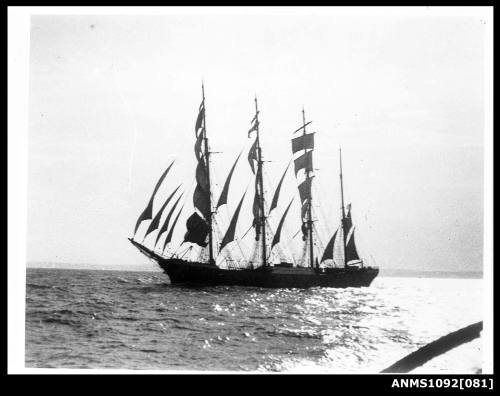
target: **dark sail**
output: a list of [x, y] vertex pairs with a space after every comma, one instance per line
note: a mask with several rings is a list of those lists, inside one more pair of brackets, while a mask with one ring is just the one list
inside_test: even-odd
[[170, 195], [166, 200], [160, 209], [151, 222], [144, 236], [144, 239], [151, 232], [157, 229], [159, 225], [160, 220], [164, 210], [177, 191], [180, 187], [182, 185], [179, 185]]
[[311, 199], [311, 183], [314, 176], [312, 177], [307, 177], [304, 182], [298, 185], [299, 195], [300, 195], [301, 203], [303, 203], [307, 199]]
[[304, 200], [306, 201], [302, 204], [301, 213], [301, 217], [302, 221], [306, 221], [307, 217], [308, 208], [309, 202], [308, 200]]
[[227, 199], [229, 187], [231, 179], [233, 173], [237, 163], [241, 155], [241, 153], [240, 153], [237, 158], [232, 167], [225, 182], [223, 189], [216, 206], [216, 210], [219, 206], [226, 204], [227, 203]]
[[314, 133], [310, 133], [310, 134], [301, 135], [297, 137], [292, 139], [292, 153], [295, 153], [301, 150], [309, 149], [313, 149], [314, 147]]
[[259, 124], [259, 122], [257, 118], [257, 113], [256, 115], [252, 120], [252, 124], [253, 124], [251, 128], [250, 128], [248, 132], [248, 136], [249, 138], [252, 131], [257, 131]]
[[275, 234], [274, 235], [271, 246], [271, 250], [272, 249], [274, 245], [280, 242], [280, 236], [284, 222], [286, 216], [293, 201], [293, 198], [292, 198], [281, 219], [279, 223]]
[[227, 231], [220, 245], [219, 250], [220, 251], [229, 243], [233, 241], [234, 241], [236, 226], [239, 215], [240, 210], [246, 193], [245, 191], [235, 212], [234, 213]]
[[255, 239], [257, 241], [259, 241], [261, 232], [261, 228], [260, 205], [259, 185], [258, 180], [260, 179], [256, 175], [255, 182], [255, 191], [253, 204], [252, 209], [253, 214], [254, 218], [252, 225], [255, 229], [255, 234], [256, 232]]
[[332, 237], [325, 248], [321, 261], [322, 262], [329, 259], [333, 259], [334, 247], [334, 245], [338, 230], [336, 230]]
[[195, 129], [196, 136], [198, 136], [198, 135], [200, 128], [204, 128], [204, 114], [205, 116], [204, 99], [200, 105], [199, 112], [199, 113], [196, 120]]
[[186, 224], [187, 230], [184, 237], [184, 242], [190, 242], [198, 244], [199, 246], [206, 247], [208, 243], [206, 240], [210, 229], [205, 220], [200, 217], [195, 211], [187, 220]]
[[207, 191], [208, 191], [209, 182], [208, 180], [208, 176], [206, 171], [206, 167], [204, 163], [204, 161], [199, 161], [197, 166], [195, 176], [196, 174], [196, 180], [198, 185], [202, 190]]
[[347, 236], [351, 229], [353, 225], [351, 215], [351, 204], [348, 204], [347, 207], [347, 213], [345, 218], [344, 219], [343, 224], [345, 237], [347, 237]]
[[359, 260], [360, 258], [357, 251], [355, 244], [354, 235], [354, 228], [353, 228], [349, 238], [347, 241], [345, 249], [345, 260], [346, 264], [353, 260]]
[[279, 182], [274, 194], [269, 212], [270, 213], [273, 209], [277, 207], [278, 200], [280, 192], [281, 187], [285, 176], [288, 169], [290, 165], [290, 162], [289, 162]]
[[292, 154], [304, 150], [304, 153], [294, 159], [295, 176], [297, 177], [298, 172], [303, 169], [305, 172], [305, 180], [298, 185], [299, 192], [301, 203], [301, 219], [302, 223], [301, 227], [302, 235], [302, 239], [306, 242], [309, 238], [309, 255], [310, 267], [314, 268], [314, 246], [313, 239], [312, 200], [311, 188], [313, 167], [312, 156], [314, 144], [314, 134], [307, 134], [306, 127], [310, 122], [306, 122], [304, 109], [302, 109], [302, 126], [298, 128], [295, 132], [302, 131], [301, 136], [297, 136], [292, 139]]
[[307, 223], [306, 222], [302, 222], [301, 228], [302, 236], [302, 240], [305, 241], [306, 241], [308, 233]]
[[312, 156], [312, 151], [308, 151], [294, 160], [295, 172], [296, 176], [300, 169], [305, 169], [306, 173], [307, 172], [313, 171]]
[[257, 140], [256, 138], [250, 149], [248, 155], [248, 160], [253, 173], [255, 174], [254, 160], [257, 161]]
[[197, 185], [193, 194], [193, 201], [194, 207], [198, 209], [201, 213], [203, 215], [204, 219], [208, 219], [208, 218], [210, 214], [210, 204], [209, 199], [208, 192], [204, 191], [199, 185]]
[[176, 201], [170, 210], [166, 218], [164, 223], [158, 233], [157, 237], [155, 241], [155, 247], [163, 232], [167, 231], [169, 223], [175, 209], [179, 202], [182, 197], [183, 193], [181, 193], [181, 194]]
[[163, 250], [164, 251], [167, 244], [172, 241], [173, 232], [184, 206], [182, 206], [177, 215], [168, 233], [164, 243]]
[[156, 185], [151, 197], [147, 206], [138, 219], [134, 230], [134, 237], [140, 224], [143, 220], [151, 219], [152, 217], [153, 205], [154, 198], [156, 193], [169, 171], [175, 161], [176, 160], [172, 161], [172, 162], [161, 176]]
[[204, 134], [200, 133], [197, 138], [195, 144], [194, 149], [197, 160], [201, 162], [203, 154], [202, 151], [203, 135]]

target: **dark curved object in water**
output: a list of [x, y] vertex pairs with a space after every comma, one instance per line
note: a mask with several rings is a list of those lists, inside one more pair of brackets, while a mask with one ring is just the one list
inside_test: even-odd
[[444, 336], [424, 346], [395, 363], [389, 367], [381, 371], [381, 373], [407, 373], [416, 368], [422, 365], [428, 361], [456, 347], [473, 340], [479, 337], [483, 327], [483, 322], [480, 321]]

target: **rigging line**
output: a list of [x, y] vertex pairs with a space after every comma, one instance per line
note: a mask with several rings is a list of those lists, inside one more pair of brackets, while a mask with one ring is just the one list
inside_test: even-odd
[[[194, 179], [190, 187], [184, 191], [185, 193], [182, 207], [184, 207], [187, 201], [187, 200], [190, 196], [192, 197], [191, 191], [192, 191], [196, 183], [198, 183]], [[176, 255], [179, 250], [185, 242], [186, 241], [182, 241], [178, 247], [175, 250], [173, 254], [174, 255]]]
[[253, 227], [253, 225], [251, 225], [241, 238], [242, 239], [244, 238]]
[[178, 257], [181, 259], [191, 250], [193, 249], [193, 246], [189, 246], [191, 247], [188, 247], [186, 251], [181, 255], [183, 256]]

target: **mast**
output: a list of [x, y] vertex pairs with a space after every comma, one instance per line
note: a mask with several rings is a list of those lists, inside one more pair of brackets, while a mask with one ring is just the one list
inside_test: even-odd
[[342, 221], [343, 237], [344, 259], [344, 267], [347, 267], [346, 248], [346, 236], [347, 238], [345, 227], [345, 220], [346, 220], [344, 203], [343, 188], [342, 162], [341, 146], [340, 148], [339, 146], [339, 158], [340, 172], [339, 176], [340, 176], [341, 197], [342, 213]]
[[213, 243], [212, 220], [212, 207], [210, 185], [210, 165], [209, 157], [208, 140], [206, 132], [206, 106], [205, 102], [204, 85], [202, 81], [202, 97], [204, 109], [203, 116], [203, 133], [204, 147], [206, 163], [206, 168], [208, 183], [208, 199], [209, 207], [208, 216], [207, 220], [209, 228], [209, 264], [215, 264], [213, 253]]
[[265, 221], [266, 221], [264, 209], [264, 191], [263, 186], [262, 163], [263, 165], [262, 156], [262, 152], [260, 144], [259, 133], [259, 126], [257, 97], [255, 95], [255, 109], [256, 113], [255, 117], [256, 123], [256, 131], [257, 135], [256, 139], [257, 143], [257, 152], [258, 156], [257, 160], [258, 166], [257, 175], [260, 192], [259, 197], [260, 218], [262, 237], [262, 265], [265, 267], [267, 264], [266, 239]]
[[[312, 193], [311, 193], [309, 198], [308, 207], [308, 222], [307, 220], [309, 237], [310, 249], [310, 264], [311, 268], [314, 268], [314, 263], [313, 240], [313, 235], [312, 218], [312, 214], [311, 210], [312, 206]], [[306, 133], [306, 129], [305, 112], [303, 107], [302, 111], [303, 121], [303, 136], [305, 137]], [[306, 169], [306, 178], [310, 178], [310, 170]], [[304, 149], [304, 153], [308, 150]]]

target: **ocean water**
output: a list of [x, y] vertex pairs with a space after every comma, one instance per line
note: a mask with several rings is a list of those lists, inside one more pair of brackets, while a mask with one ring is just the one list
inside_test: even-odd
[[[139, 272], [53, 269], [27, 269], [25, 367], [52, 368], [92, 368], [233, 371], [348, 373], [376, 373], [423, 345], [451, 332], [482, 319], [481, 279], [399, 278], [378, 277], [369, 288], [268, 289], [237, 287], [206, 287], [198, 288], [170, 285], [165, 274], [153, 272]], [[430, 361], [415, 371], [422, 373], [474, 373], [481, 369], [481, 339], [477, 339]]]

